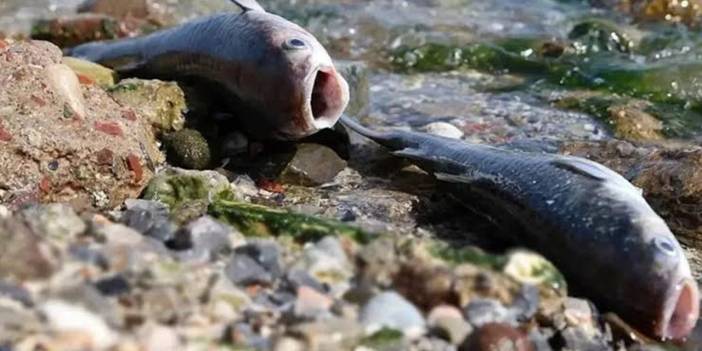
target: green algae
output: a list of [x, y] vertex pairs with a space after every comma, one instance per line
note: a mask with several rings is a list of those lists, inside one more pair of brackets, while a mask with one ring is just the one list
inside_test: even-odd
[[394, 329], [386, 328], [382, 328], [376, 332], [369, 336], [368, 336], [361, 340], [360, 345], [375, 349], [383, 350], [384, 349], [395, 349], [392, 347], [398, 346], [402, 346], [404, 338], [404, 334], [400, 331]]
[[291, 212], [283, 209], [276, 209], [265, 206], [237, 201], [225, 198], [219, 198], [211, 203], [208, 212], [212, 216], [237, 228], [246, 236], [289, 236], [300, 242], [317, 241], [328, 235], [346, 236], [360, 243], [367, 243], [373, 238], [370, 234], [360, 229], [333, 220], [329, 220]]

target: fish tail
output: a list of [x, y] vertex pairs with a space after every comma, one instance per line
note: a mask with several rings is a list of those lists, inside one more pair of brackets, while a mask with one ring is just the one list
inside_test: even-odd
[[116, 69], [120, 69], [109, 63], [116, 62], [120, 62], [119, 66], [134, 65], [144, 60], [141, 56], [141, 44], [142, 38], [134, 38], [130, 39], [124, 39], [112, 41], [95, 42], [83, 44], [63, 51], [65, 55], [87, 60], [109, 66]]

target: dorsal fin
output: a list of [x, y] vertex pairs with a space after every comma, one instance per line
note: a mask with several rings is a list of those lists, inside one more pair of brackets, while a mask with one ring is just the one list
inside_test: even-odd
[[237, 5], [244, 11], [254, 11], [265, 12], [265, 9], [255, 0], [230, 0]]

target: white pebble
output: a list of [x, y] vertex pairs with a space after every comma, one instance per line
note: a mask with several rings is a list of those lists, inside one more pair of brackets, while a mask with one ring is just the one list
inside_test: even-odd
[[435, 122], [427, 125], [423, 128], [427, 133], [448, 138], [456, 139], [460, 139], [463, 137], [464, 133], [459, 129], [455, 126], [449, 123], [443, 122]]

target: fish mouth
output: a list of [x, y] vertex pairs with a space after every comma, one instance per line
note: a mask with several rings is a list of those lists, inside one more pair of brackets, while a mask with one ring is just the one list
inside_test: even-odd
[[699, 315], [699, 291], [696, 283], [693, 279], [686, 278], [681, 281], [674, 287], [668, 304], [665, 309], [660, 322], [657, 325], [656, 331], [657, 336], [664, 340], [684, 340], [695, 326]]
[[334, 67], [319, 67], [313, 74], [313, 80], [308, 99], [308, 109], [309, 113], [306, 114], [306, 123], [309, 130], [310, 128], [310, 134], [321, 129], [332, 127], [338, 120], [348, 104], [349, 100], [349, 89], [347, 83]]

